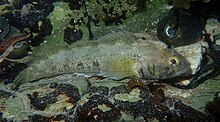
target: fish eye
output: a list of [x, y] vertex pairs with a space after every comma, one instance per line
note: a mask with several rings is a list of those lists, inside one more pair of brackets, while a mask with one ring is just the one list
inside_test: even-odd
[[171, 57], [169, 60], [170, 65], [178, 65], [179, 63], [179, 59], [178, 61], [177, 57]]

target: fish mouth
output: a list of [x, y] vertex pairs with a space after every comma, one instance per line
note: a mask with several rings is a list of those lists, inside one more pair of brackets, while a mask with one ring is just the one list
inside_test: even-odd
[[183, 68], [180, 70], [175, 73], [177, 73], [176, 76], [188, 76], [192, 75], [192, 70], [189, 66], [189, 68]]
[[179, 68], [179, 70], [174, 70], [170, 69], [166, 74], [168, 76], [164, 79], [169, 79], [177, 77], [181, 77], [190, 76], [192, 73], [192, 71], [190, 67], [186, 66], [184, 67]]

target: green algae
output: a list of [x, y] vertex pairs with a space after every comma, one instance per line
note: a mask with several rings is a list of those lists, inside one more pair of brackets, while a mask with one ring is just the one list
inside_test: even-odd
[[0, 16], [1, 16], [7, 13], [12, 12], [6, 8], [8, 7], [11, 7], [11, 5], [9, 4], [2, 4], [4, 5], [0, 5]]
[[54, 53], [66, 48], [67, 44], [64, 41], [64, 29], [69, 26], [69, 21], [70, 23], [71, 17], [68, 15], [71, 15], [72, 11], [70, 9], [68, 5], [68, 3], [60, 2], [57, 2], [53, 3], [55, 7], [54, 10], [48, 17], [50, 20], [53, 27], [52, 34], [45, 37], [44, 39], [44, 43], [43, 43], [38, 47], [33, 49], [33, 54], [42, 57], [46, 57], [53, 54]]
[[202, 84], [196, 88], [194, 89], [197, 89], [194, 97], [192, 97], [192, 104], [190, 104], [191, 106], [197, 110], [204, 112], [204, 109], [206, 105], [209, 101], [213, 100], [214, 97], [216, 93], [218, 93], [220, 90], [220, 76], [215, 77], [217, 78], [213, 78], [206, 81]]
[[102, 105], [98, 105], [99, 110], [100, 109], [104, 112], [111, 110], [112, 109], [105, 104], [100, 104]]
[[[168, 6], [164, 0], [160, 1], [161, 0], [153, 0], [151, 4], [148, 3], [146, 6], [147, 6], [145, 10], [137, 13], [138, 14], [132, 14], [131, 12], [127, 12], [126, 15], [127, 19], [123, 20], [123, 24], [112, 24], [111, 26], [107, 26], [102, 22], [99, 23], [99, 26], [92, 26], [94, 35], [95, 37], [99, 37], [107, 33], [109, 33], [115, 30], [127, 30], [127, 31], [136, 33], [141, 32], [156, 30], [157, 24], [162, 17], [167, 14], [169, 9], [167, 9]], [[121, 11], [121, 9], [118, 10]]]
[[72, 12], [69, 7], [67, 3], [59, 2], [55, 2], [57, 3], [53, 3], [55, 7], [54, 10], [48, 17], [50, 20], [53, 27], [52, 33], [51, 35], [46, 37], [45, 39], [45, 43], [43, 44], [53, 46], [57, 45], [60, 46], [64, 45], [63, 37], [64, 33], [64, 28], [69, 26], [69, 23], [71, 19], [69, 15], [71, 15]]
[[9, 118], [7, 119], [11, 118], [15, 118], [13, 117], [17, 118], [15, 117], [23, 110], [24, 106], [22, 99], [18, 97], [11, 97], [7, 99], [2, 98], [4, 99], [0, 99], [0, 106], [2, 110], [0, 111], [4, 111], [3, 116], [5, 118]]
[[132, 102], [136, 102], [140, 100], [143, 100], [139, 97], [140, 93], [140, 89], [133, 89], [130, 93], [118, 94], [115, 95], [115, 99], [117, 100], [126, 101]]
[[107, 79], [100, 80], [96, 80], [91, 82], [91, 85], [97, 87], [101, 86], [105, 86], [109, 88], [110, 90], [113, 86], [114, 87], [126, 84], [128, 83], [129, 79], [123, 79], [125, 80], [116, 81], [111, 79], [105, 78]]
[[[21, 85], [19, 88], [19, 92], [25, 93], [29, 94], [27, 93], [34, 93], [32, 92], [36, 91], [40, 92], [41, 91], [45, 93], [47, 92], [51, 92], [51, 90], [48, 90], [49, 85], [48, 87], [47, 85], [51, 83], [57, 83], [70, 84], [76, 86], [78, 89], [80, 94], [83, 95], [87, 93], [88, 93], [89, 86], [87, 81], [86, 78], [85, 78], [81, 76], [77, 76], [74, 74], [64, 74], [66, 75], [62, 75], [55, 77], [47, 79], [43, 79], [38, 82], [29, 83]], [[46, 87], [41, 87], [44, 86]]]

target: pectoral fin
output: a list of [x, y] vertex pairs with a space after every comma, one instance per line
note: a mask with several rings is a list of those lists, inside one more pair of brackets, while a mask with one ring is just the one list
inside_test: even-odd
[[123, 79], [129, 77], [139, 77], [139, 75], [137, 71], [136, 70], [137, 65], [138, 63], [137, 59], [133, 58], [134, 57], [125, 56], [121, 55], [123, 56], [117, 56], [113, 57], [110, 59], [105, 61], [104, 65], [102, 67], [101, 72], [104, 76], [108, 77], [112, 77], [110, 78], [117, 80]]

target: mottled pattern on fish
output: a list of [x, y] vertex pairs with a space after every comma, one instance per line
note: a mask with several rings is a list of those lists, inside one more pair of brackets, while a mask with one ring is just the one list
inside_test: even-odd
[[67, 50], [58, 52], [57, 54], [52, 55], [46, 59], [37, 61], [33, 63], [26, 69], [19, 74], [15, 79], [15, 86], [28, 82], [67, 73], [80, 73], [92, 75], [101, 75], [118, 79], [129, 77], [136, 77], [150, 79], [166, 79], [175, 77], [180, 75], [184, 75], [190, 72], [190, 68], [189, 64], [185, 58], [180, 55], [175, 51], [167, 48], [165, 44], [161, 42], [152, 40], [152, 36], [145, 34], [134, 34], [127, 32], [123, 31], [121, 32], [115, 32], [102, 37], [96, 40], [90, 41], [85, 41], [77, 42]]

